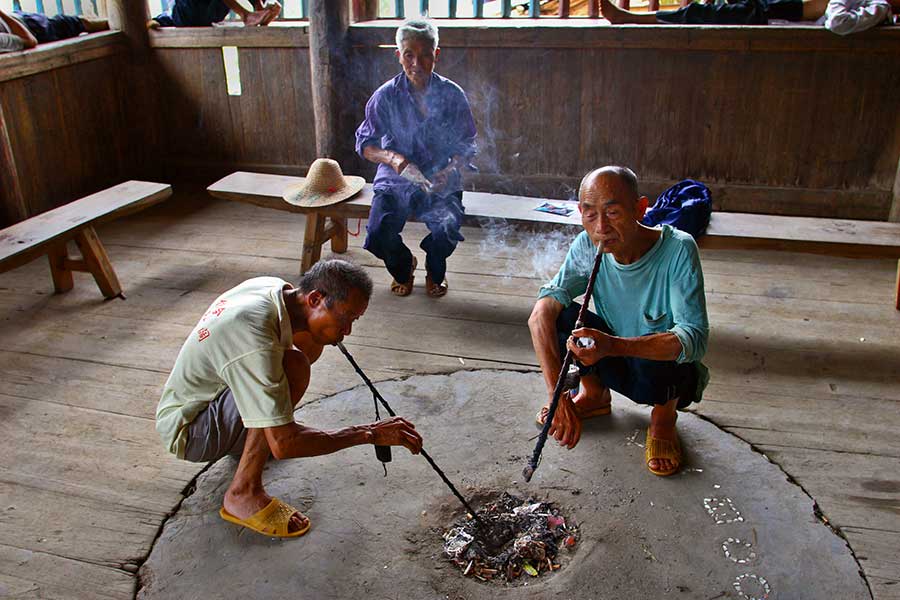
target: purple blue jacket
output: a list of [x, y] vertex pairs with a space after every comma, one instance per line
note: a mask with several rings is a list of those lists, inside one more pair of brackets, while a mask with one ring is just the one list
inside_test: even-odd
[[[476, 131], [474, 119], [464, 91], [452, 81], [433, 72], [425, 97], [427, 116], [423, 117], [416, 107], [407, 77], [402, 72], [376, 89], [366, 105], [365, 118], [356, 131], [356, 151], [362, 157], [364, 148], [371, 145], [400, 153], [417, 166], [429, 180], [433, 174], [447, 166], [454, 155], [469, 159], [476, 154]], [[414, 186], [410, 182], [402, 178], [389, 165], [379, 164], [374, 182], [375, 189], [382, 189]], [[451, 193], [462, 190], [460, 175], [454, 174], [450, 179], [444, 193]]]

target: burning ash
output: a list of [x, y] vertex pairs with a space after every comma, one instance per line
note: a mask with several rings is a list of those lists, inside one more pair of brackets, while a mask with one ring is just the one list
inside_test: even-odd
[[524, 572], [534, 577], [557, 570], [560, 566], [556, 561], [562, 546], [573, 549], [577, 540], [577, 529], [573, 524], [569, 524], [552, 503], [536, 501], [532, 499], [524, 500], [504, 492], [497, 501], [487, 504], [477, 513], [484, 524], [480, 528], [474, 520], [460, 519], [444, 536], [444, 554], [463, 571], [463, 575], [475, 577], [483, 581], [496, 580], [513, 581]]

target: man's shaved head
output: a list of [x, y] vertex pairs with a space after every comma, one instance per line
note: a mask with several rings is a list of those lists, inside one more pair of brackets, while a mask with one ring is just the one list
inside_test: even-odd
[[626, 191], [631, 195], [633, 200], [637, 201], [640, 197], [638, 187], [637, 176], [632, 170], [626, 167], [611, 165], [598, 168], [588, 173], [582, 180], [579, 190], [579, 199], [582, 198], [586, 190], [593, 186], [598, 180], [610, 177], [615, 177], [624, 186]]

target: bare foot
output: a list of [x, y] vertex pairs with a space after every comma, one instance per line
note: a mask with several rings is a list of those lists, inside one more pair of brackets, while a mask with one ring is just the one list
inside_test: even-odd
[[581, 378], [581, 386], [579, 391], [573, 399], [577, 414], [583, 418], [593, 412], [607, 410], [611, 407], [611, 394], [609, 389], [603, 386], [595, 376], [587, 375]]
[[610, 0], [600, 0], [600, 7], [601, 15], [612, 24], [653, 24], [657, 23], [655, 13], [638, 14], [628, 11], [617, 6]]
[[[100, 18], [81, 16], [80, 19], [87, 33], [90, 33], [109, 30], [109, 25], [108, 20]], [[157, 28], [159, 26], [158, 22], [151, 20], [151, 23], [156, 23]]]
[[[677, 406], [678, 399], [674, 399], [665, 405], [658, 405], [653, 408], [649, 430], [651, 436], [657, 438], [673, 442], [677, 440], [676, 422], [677, 418], [677, 413], [674, 407]], [[651, 459], [649, 462], [649, 468], [659, 471], [670, 471], [678, 465], [669, 459]]]
[[281, 4], [276, 1], [272, 1], [265, 6], [263, 10], [268, 11], [268, 15], [261, 24], [262, 26], [266, 26], [278, 17], [280, 13], [282, 8]]
[[[262, 490], [257, 494], [241, 494], [233, 493], [229, 490], [225, 495], [223, 504], [227, 512], [242, 520], [247, 518], [258, 512], [269, 504], [272, 498]], [[291, 517], [288, 527], [288, 532], [296, 532], [306, 527], [309, 522], [307, 518], [297, 511]]]
[[269, 11], [264, 9], [265, 10], [259, 10], [248, 13], [244, 19], [244, 25], [247, 27], [261, 26], [267, 24], [266, 20], [269, 16]]

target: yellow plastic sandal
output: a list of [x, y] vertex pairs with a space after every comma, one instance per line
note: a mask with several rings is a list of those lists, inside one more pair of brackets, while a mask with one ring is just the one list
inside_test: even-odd
[[415, 271], [417, 267], [417, 260], [415, 256], [413, 256], [411, 272], [408, 281], [400, 283], [393, 279], [390, 288], [391, 291], [394, 295], [402, 297], [409, 296], [413, 291]]
[[247, 528], [266, 536], [287, 538], [303, 536], [310, 528], [312, 523], [307, 519], [306, 527], [290, 533], [289, 526], [291, 516], [295, 513], [302, 514], [298, 510], [276, 498], [272, 498], [268, 505], [253, 515], [245, 519], [241, 519], [231, 514], [223, 507], [219, 511], [221, 518], [227, 521]]
[[[680, 443], [677, 439], [673, 442], [668, 440], [658, 438], [651, 436], [648, 428], [647, 433], [645, 447], [645, 460], [649, 471], [658, 476], [668, 476], [677, 472], [680, 468], [682, 460], [682, 453]], [[663, 459], [671, 460], [674, 463], [674, 467], [668, 471], [655, 470], [650, 467], [650, 461], [654, 459], [658, 460]]]

